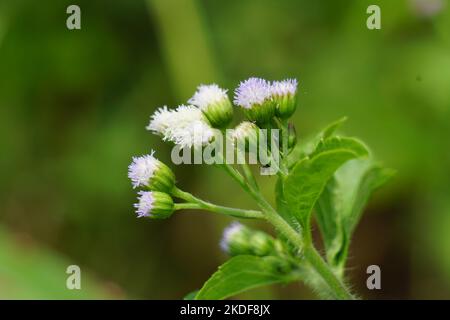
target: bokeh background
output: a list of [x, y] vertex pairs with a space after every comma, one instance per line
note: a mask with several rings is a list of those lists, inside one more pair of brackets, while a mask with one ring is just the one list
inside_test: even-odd
[[[221, 231], [231, 219], [210, 214], [197, 212], [177, 214], [165, 222], [136, 219], [132, 206], [136, 196], [127, 177], [127, 168], [132, 156], [147, 153], [153, 147], [161, 160], [170, 162], [170, 147], [144, 129], [152, 112], [161, 105], [177, 106], [189, 99], [198, 84], [215, 82], [232, 90], [242, 80], [254, 75], [274, 80], [295, 76], [300, 82], [299, 109], [294, 118], [300, 139], [344, 115], [349, 117], [344, 133], [362, 138], [385, 165], [399, 170], [397, 176], [373, 197], [354, 238], [348, 266], [349, 276], [355, 290], [364, 298], [450, 299], [450, 8], [447, 0], [387, 0], [305, 1], [242, 0], [210, 1], [205, 0], [65, 1], [0, 0], [0, 298], [117, 298], [178, 299], [198, 288], [227, 257], [218, 248]], [[252, 208], [253, 204], [224, 173], [213, 167], [181, 166], [173, 168], [182, 187], [209, 200], [222, 204]], [[238, 298], [315, 298], [302, 284], [257, 289], [242, 295]], [[370, 291], [365, 288], [366, 266], [378, 264], [382, 271], [382, 290]], [[82, 291], [66, 290], [66, 268], [74, 263], [82, 269]], [[81, 6], [81, 30], [70, 31], [66, 27], [66, 9], [71, 3]], [[371, 3], [381, 6], [382, 30], [368, 30], [366, 9]], [[261, 179], [265, 192], [270, 195], [275, 180]]]

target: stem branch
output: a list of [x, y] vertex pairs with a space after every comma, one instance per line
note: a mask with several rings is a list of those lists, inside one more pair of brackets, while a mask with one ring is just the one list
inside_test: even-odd
[[217, 213], [219, 213], [239, 218], [251, 218], [262, 219], [264, 218], [263, 214], [259, 211], [255, 210], [248, 210], [233, 208], [222, 206], [216, 205], [206, 201], [200, 199], [187, 192], [181, 190], [176, 187], [172, 190], [172, 195], [176, 197], [184, 200], [189, 203], [181, 203], [175, 204], [175, 209], [202, 209]]

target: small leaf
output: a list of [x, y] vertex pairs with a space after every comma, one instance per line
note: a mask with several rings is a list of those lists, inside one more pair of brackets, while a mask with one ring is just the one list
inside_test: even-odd
[[368, 159], [357, 159], [348, 162], [341, 168], [336, 173], [334, 177], [327, 185], [316, 206], [317, 215], [317, 222], [322, 233], [329, 263], [342, 273], [348, 251], [348, 248], [353, 231], [360, 219], [363, 209], [372, 193], [378, 188], [388, 181], [394, 175], [394, 170], [385, 168]]
[[324, 128], [316, 134], [305, 139], [302, 139], [301, 143], [297, 143], [293, 150], [290, 153], [287, 160], [289, 169], [291, 168], [301, 159], [311, 154], [314, 150], [317, 145], [320, 141], [325, 140], [332, 136], [343, 124], [347, 119], [347, 117], [344, 117], [330, 124]]
[[286, 262], [279, 258], [270, 256], [264, 257], [259, 257], [247, 255], [241, 255], [232, 258], [222, 265], [201, 288], [196, 297], [197, 300], [212, 299], [224, 299], [242, 292], [256, 287], [275, 283], [292, 281], [292, 277], [284, 272]]
[[326, 139], [330, 137], [334, 134], [336, 130], [340, 128], [347, 119], [347, 117], [342, 117], [342, 118], [332, 123], [322, 130], [321, 134], [322, 139]]
[[335, 136], [333, 137], [321, 140], [317, 145], [315, 149], [309, 156], [311, 158], [321, 153], [329, 151], [346, 150], [351, 152], [359, 156], [366, 156], [368, 153], [368, 148], [360, 141], [354, 138], [353, 138]]
[[321, 141], [313, 152], [310, 157], [304, 159], [298, 162], [284, 181], [283, 188], [285, 200], [291, 211], [291, 214], [294, 215], [303, 227], [308, 226], [312, 210], [330, 178], [339, 167], [348, 160], [368, 155], [366, 147], [356, 139], [350, 138], [332, 137]]

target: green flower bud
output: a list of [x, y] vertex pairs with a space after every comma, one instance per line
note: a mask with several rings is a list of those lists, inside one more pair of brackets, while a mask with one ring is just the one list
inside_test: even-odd
[[255, 124], [251, 122], [247, 121], [243, 121], [233, 130], [232, 134], [233, 144], [239, 147], [245, 147], [245, 151], [249, 151], [251, 145], [253, 148], [253, 150], [257, 150], [258, 142], [259, 131], [259, 127]]
[[270, 123], [275, 114], [276, 105], [271, 96], [271, 86], [269, 82], [263, 79], [257, 78], [249, 78], [248, 80], [241, 82], [238, 88], [236, 89], [234, 101], [236, 105], [242, 107], [245, 114], [249, 120], [257, 122], [260, 125], [264, 125]]
[[147, 187], [151, 190], [165, 192], [169, 192], [173, 189], [175, 182], [175, 177], [170, 168], [153, 156], [153, 150], [151, 154], [133, 158], [133, 162], [129, 166], [128, 176], [132, 181], [134, 188], [141, 186]]
[[272, 237], [265, 233], [260, 231], [255, 231], [250, 237], [250, 241], [252, 250], [254, 255], [260, 256], [264, 256], [269, 255], [274, 251], [274, 240]]
[[233, 109], [231, 103], [228, 99], [210, 105], [203, 110], [203, 112], [208, 120], [212, 127], [221, 129], [227, 127], [231, 121], [233, 117]]
[[159, 162], [158, 166], [153, 176], [149, 180], [148, 187], [152, 190], [170, 193], [175, 185], [175, 176], [171, 169], [168, 166], [161, 162]]
[[269, 255], [275, 252], [274, 243], [275, 240], [269, 235], [263, 232], [253, 230], [237, 222], [235, 222], [225, 229], [220, 245], [223, 250], [232, 256], [246, 254], [261, 256]]
[[293, 79], [287, 79], [289, 80], [277, 81], [273, 82], [271, 87], [271, 91], [272, 97], [276, 104], [276, 115], [282, 119], [286, 119], [292, 116], [296, 109], [297, 103], [296, 98], [297, 84], [297, 80]]
[[221, 129], [227, 127], [233, 118], [233, 107], [226, 93], [226, 90], [220, 89], [217, 85], [213, 84], [211, 85], [203, 85], [199, 86], [195, 94], [188, 102], [200, 108], [212, 127]]
[[276, 103], [272, 100], [267, 100], [261, 104], [256, 104], [252, 105], [252, 107], [247, 109], [243, 109], [246, 116], [249, 120], [254, 121], [260, 125], [264, 125], [270, 122], [273, 118], [275, 114], [276, 108]]
[[135, 206], [138, 217], [149, 217], [155, 219], [165, 219], [171, 216], [174, 211], [174, 204], [173, 200], [171, 196], [165, 193], [156, 191], [141, 191], [137, 194], [139, 194], [138, 202]]

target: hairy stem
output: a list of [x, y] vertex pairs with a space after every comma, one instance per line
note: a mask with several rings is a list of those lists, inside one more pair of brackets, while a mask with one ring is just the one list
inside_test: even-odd
[[336, 299], [345, 300], [351, 300], [355, 299], [348, 291], [345, 286], [336, 276], [332, 271], [327, 263], [323, 259], [317, 251], [312, 245], [305, 245], [303, 252], [305, 257], [315, 270], [320, 275], [330, 288], [335, 296]]

